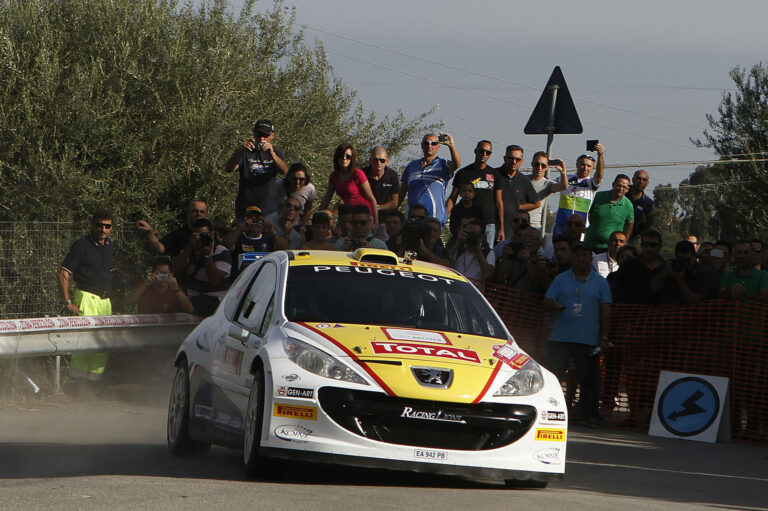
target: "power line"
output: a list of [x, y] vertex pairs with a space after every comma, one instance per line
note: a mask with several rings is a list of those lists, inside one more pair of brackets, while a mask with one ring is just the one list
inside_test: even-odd
[[[333, 33], [314, 27], [307, 25], [303, 25], [308, 29], [342, 39], [350, 41], [366, 46], [424, 62], [479, 77], [497, 81], [522, 88], [536, 91], [540, 90], [539, 88], [490, 75], [480, 73], [457, 67], [437, 61], [421, 57], [404, 52], [384, 47], [338, 34]], [[618, 111], [678, 125], [703, 130], [703, 127], [664, 118], [592, 101], [574, 96], [574, 98], [582, 102], [608, 109]], [[687, 89], [684, 87], [675, 87], [671, 86], [672, 89]], [[694, 89], [711, 90], [708, 88], [698, 87]], [[652, 86], [647, 86], [647, 88], [655, 88]]]
[[[502, 102], [530, 110], [530, 106], [495, 96], [472, 90], [461, 86], [453, 85], [405, 71], [400, 70], [379, 64], [370, 61], [329, 50], [324, 50], [328, 53], [373, 66], [379, 68], [450, 88], [471, 94]], [[584, 120], [584, 124], [590, 124], [605, 129], [623, 133], [657, 142], [680, 147], [690, 150], [706, 150], [698, 147], [693, 147], [668, 140], [644, 135], [633, 131], [613, 127], [590, 121]]]

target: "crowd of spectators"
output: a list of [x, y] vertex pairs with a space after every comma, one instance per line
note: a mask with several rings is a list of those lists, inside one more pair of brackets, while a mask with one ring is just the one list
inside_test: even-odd
[[[225, 164], [225, 170], [239, 173], [237, 197], [230, 228], [214, 228], [208, 217], [208, 205], [202, 199], [189, 201], [185, 225], [159, 239], [148, 221], [137, 222], [152, 252], [164, 258], [156, 261], [152, 273], [132, 291], [128, 301], [138, 304], [141, 312], [190, 311], [203, 316], [213, 312], [235, 276], [249, 260], [274, 250], [299, 249], [355, 251], [360, 248], [389, 249], [397, 254], [454, 268], [480, 288], [488, 283], [546, 295], [545, 306], [556, 315], [552, 338], [558, 376], [562, 377], [570, 357], [583, 370], [596, 370], [593, 348], [608, 349], [605, 303], [691, 305], [715, 297], [768, 301], [768, 275], [762, 241], [700, 241], [694, 235], [674, 241], [674, 258], [662, 259], [663, 239], [654, 227], [653, 201], [645, 194], [650, 175], [641, 168], [632, 176], [617, 174], [609, 190], [602, 191], [605, 146], [597, 143], [575, 159], [575, 173], [569, 176], [565, 161], [537, 151], [530, 160], [532, 175], [523, 175], [524, 149], [516, 144], [505, 147], [502, 166], [491, 167], [492, 143], [483, 139], [476, 144], [473, 163], [463, 167], [451, 134], [425, 134], [421, 141], [422, 157], [407, 164], [401, 175], [389, 166], [389, 155], [382, 145], [369, 150], [368, 166], [357, 168], [357, 152], [351, 144], [339, 144], [334, 153], [326, 191], [320, 201], [308, 169], [302, 162], [287, 163], [284, 154], [273, 145], [276, 130], [271, 120], [259, 119], [253, 129], [253, 136], [242, 142]], [[551, 236], [542, 233], [546, 199], [553, 194], [560, 194]], [[68, 284], [67, 273], [78, 272], [72, 256], [60, 270], [62, 286]], [[92, 239], [103, 235], [105, 219], [94, 219]], [[590, 423], [597, 421], [594, 401], [584, 413]], [[448, 148], [450, 160], [438, 156], [441, 145]], [[588, 401], [592, 399], [592, 379], [586, 378]], [[548, 169], [558, 172], [557, 179], [549, 179]]]

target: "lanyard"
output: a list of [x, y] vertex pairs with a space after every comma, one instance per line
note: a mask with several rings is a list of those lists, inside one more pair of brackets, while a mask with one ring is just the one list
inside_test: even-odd
[[576, 299], [577, 303], [580, 303], [580, 298], [581, 294], [588, 285], [592, 274], [591, 268], [584, 284], [580, 290], [577, 284], [576, 274], [573, 271], [572, 274], [574, 285], [574, 291], [576, 295]]

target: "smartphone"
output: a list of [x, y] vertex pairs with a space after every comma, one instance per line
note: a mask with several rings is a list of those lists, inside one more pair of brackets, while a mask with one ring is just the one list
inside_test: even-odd
[[597, 150], [595, 148], [596, 146], [599, 142], [599, 140], [587, 140], [586, 143], [586, 150], [589, 151], [593, 151]]
[[158, 272], [157, 277], [160, 280], [167, 279], [171, 276], [170, 275], [169, 273], [159, 273]]
[[439, 142], [447, 142], [448, 140], [448, 135], [446, 134], [441, 134], [443, 133], [439, 134], [438, 139]]
[[559, 160], [555, 160], [552, 159], [548, 160], [548, 165], [551, 166], [557, 166], [559, 162]]

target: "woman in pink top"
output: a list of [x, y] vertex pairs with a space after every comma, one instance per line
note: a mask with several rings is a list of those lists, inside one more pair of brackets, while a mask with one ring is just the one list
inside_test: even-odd
[[364, 172], [356, 166], [356, 154], [354, 148], [348, 144], [341, 144], [335, 150], [333, 163], [334, 170], [329, 177], [329, 185], [319, 209], [323, 210], [327, 208], [335, 192], [342, 199], [343, 203], [352, 206], [363, 204], [367, 206], [373, 219], [374, 226], [378, 224], [378, 210], [376, 200], [372, 193], [368, 180]]

